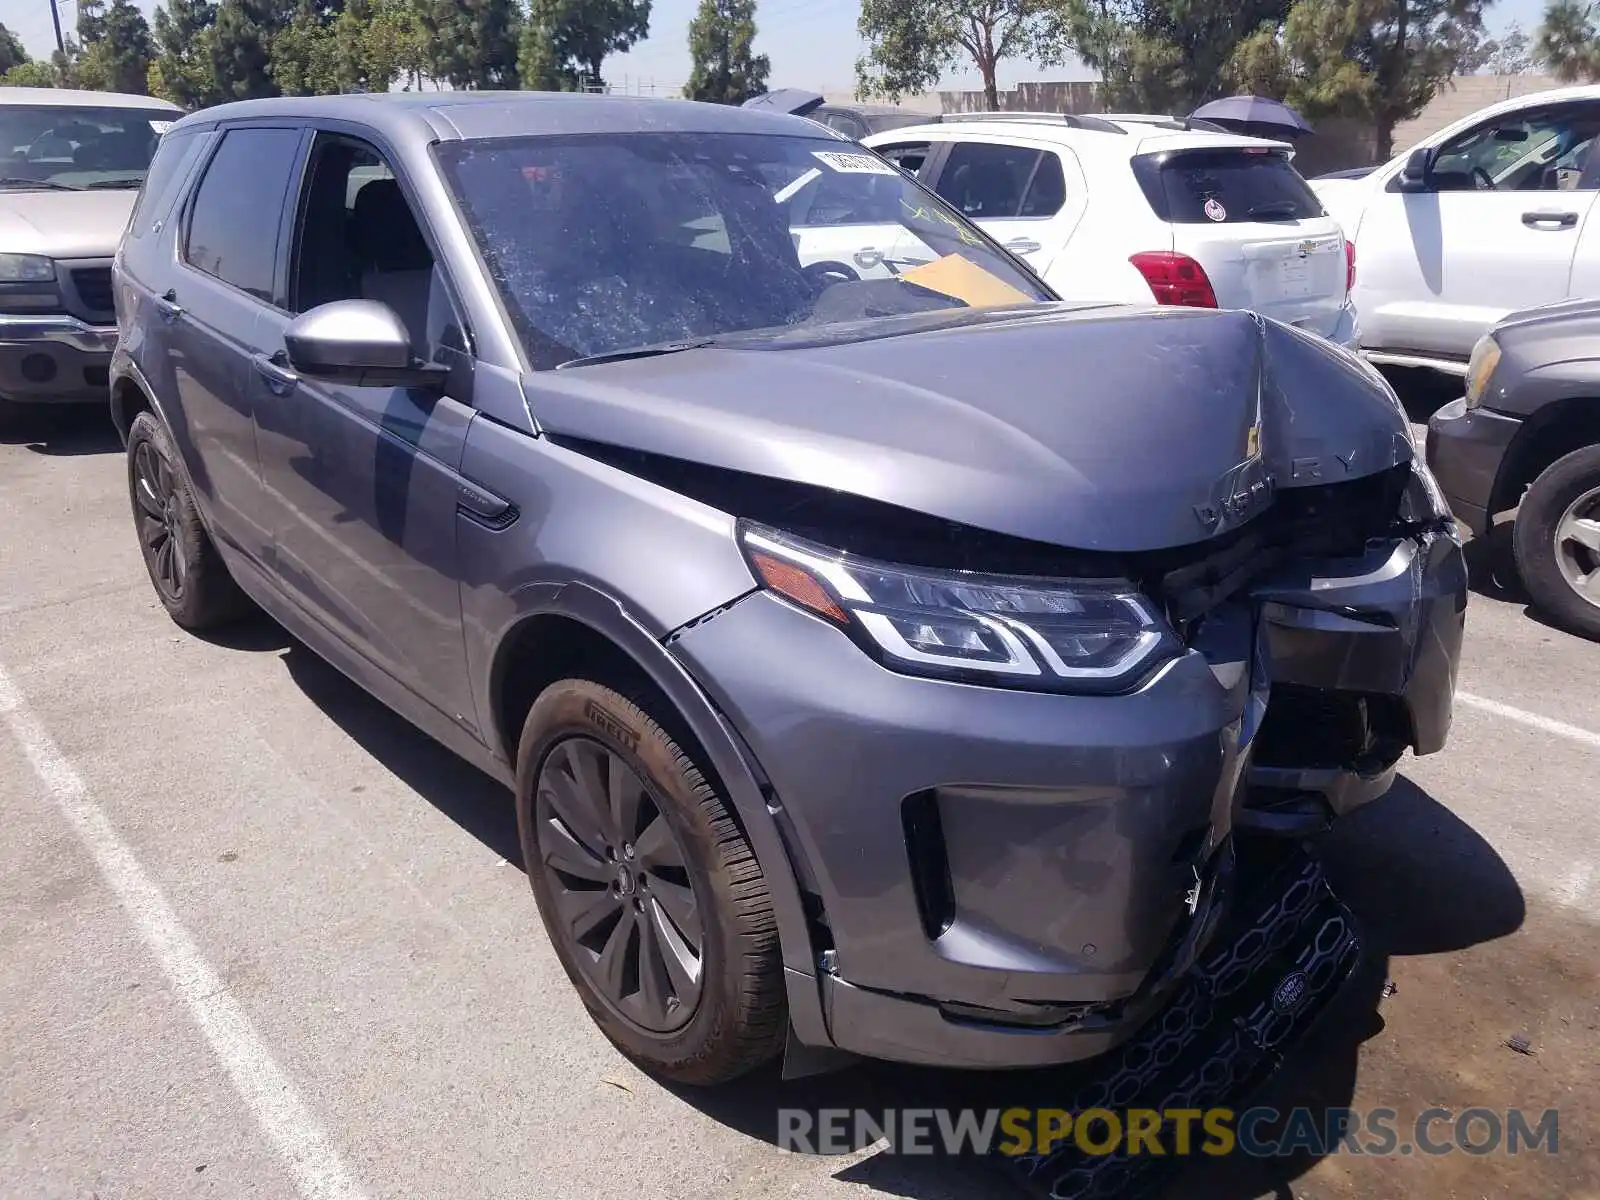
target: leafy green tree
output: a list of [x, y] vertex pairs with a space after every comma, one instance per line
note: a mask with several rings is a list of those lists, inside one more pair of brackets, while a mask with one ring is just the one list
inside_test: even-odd
[[518, 70], [521, 87], [529, 90], [546, 91], [575, 91], [578, 87], [578, 76], [576, 71], [563, 62], [557, 50], [553, 31], [531, 19], [524, 23], [519, 39], [518, 58]]
[[999, 109], [997, 71], [999, 62], [1021, 58], [1044, 64], [1060, 61], [1065, 30], [1057, 0], [863, 0], [857, 29], [869, 48], [856, 64], [858, 94], [894, 97], [930, 89], [949, 70], [965, 60], [976, 66], [982, 79], [986, 105], [990, 111]]
[[56, 87], [60, 84], [54, 67], [51, 63], [40, 60], [31, 60], [14, 65], [0, 77], [0, 85], [23, 87]]
[[416, 15], [422, 31], [430, 76], [461, 89], [492, 89], [515, 88], [518, 84], [517, 62], [522, 13], [515, 0], [416, 0]]
[[149, 26], [142, 12], [127, 0], [111, 0], [109, 8], [104, 0], [79, 0], [77, 30], [80, 43], [72, 71], [74, 86], [136, 94], [147, 94], [149, 72], [154, 53]]
[[218, 90], [228, 101], [281, 95], [282, 90], [272, 72], [272, 46], [278, 35], [293, 24], [297, 7], [292, 0], [220, 0], [209, 46], [212, 72]]
[[[606, 57], [625, 51], [648, 35], [652, 0], [531, 0], [527, 20], [535, 32], [525, 33], [522, 44], [531, 67], [537, 68], [532, 80], [542, 79], [558, 88], [603, 87], [603, 64]], [[535, 82], [527, 81], [524, 86], [539, 86]]]
[[15, 68], [29, 63], [31, 59], [21, 42], [4, 24], [0, 22], [0, 76], [4, 76]]
[[765, 92], [771, 63], [767, 56], [754, 54], [752, 44], [756, 33], [755, 0], [701, 0], [697, 13], [690, 23], [688, 33], [692, 70], [683, 94], [690, 99], [736, 105]]
[[217, 84], [212, 61], [212, 45], [219, 8], [213, 0], [167, 0], [154, 13], [152, 25], [156, 55], [149, 72], [149, 93], [190, 109], [220, 102], [224, 96]]
[[1564, 82], [1593, 81], [1600, 78], [1600, 34], [1596, 27], [1594, 5], [1573, 0], [1553, 0], [1546, 8], [1542, 25], [1537, 36], [1536, 53], [1551, 73]]
[[321, 14], [312, 0], [302, 0], [287, 24], [273, 33], [268, 70], [277, 89], [285, 95], [335, 94], [340, 90], [338, 76], [338, 52], [331, 22]]
[[1419, 114], [1449, 78], [1474, 59], [1483, 36], [1482, 15], [1489, 0], [1297, 0], [1280, 26], [1266, 25], [1241, 42], [1222, 75], [1232, 85], [1283, 99], [1309, 117], [1352, 116], [1373, 122], [1377, 156], [1386, 160], [1392, 152], [1394, 126]]

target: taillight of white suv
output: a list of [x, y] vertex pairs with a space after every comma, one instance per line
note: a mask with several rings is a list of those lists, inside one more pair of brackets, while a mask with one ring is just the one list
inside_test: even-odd
[[1193, 307], [1217, 308], [1218, 304], [1214, 289], [1204, 269], [1198, 261], [1186, 255], [1170, 251], [1153, 251], [1133, 254], [1129, 261], [1141, 274], [1150, 288], [1157, 304]]
[[1356, 250], [1354, 242], [1347, 238], [1344, 242], [1346, 265], [1346, 296], [1353, 292], [1356, 279]]

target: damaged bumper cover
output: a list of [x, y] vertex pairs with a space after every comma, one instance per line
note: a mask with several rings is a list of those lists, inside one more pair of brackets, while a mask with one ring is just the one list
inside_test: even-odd
[[865, 1056], [970, 1067], [1023, 1067], [1089, 1058], [1118, 1046], [1170, 1000], [1229, 905], [1236, 834], [1246, 830], [1300, 836], [1384, 793], [1405, 749], [1431, 754], [1445, 742], [1464, 621], [1467, 576], [1457, 539], [1444, 527], [1369, 542], [1359, 555], [1281, 560], [1192, 622], [1183, 651], [1133, 693], [1105, 696], [1051, 694], [900, 675], [872, 661], [836, 629], [764, 590], [675, 636], [671, 647], [740, 734], [813, 910], [823, 1012], [833, 1045]]

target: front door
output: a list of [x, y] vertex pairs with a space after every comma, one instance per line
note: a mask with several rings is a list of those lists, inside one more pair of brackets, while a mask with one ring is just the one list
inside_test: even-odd
[[1066, 151], [1009, 140], [1005, 143], [992, 141], [956, 141], [938, 171], [936, 192], [1043, 277], [1066, 247], [1087, 206], [1087, 192], [1076, 158]]
[[1477, 339], [1508, 312], [1567, 299], [1576, 249], [1593, 208], [1600, 179], [1588, 148], [1600, 129], [1600, 104], [1579, 102], [1502, 115], [1462, 133], [1439, 147], [1426, 193], [1380, 192], [1374, 195], [1357, 233], [1357, 304], [1364, 328], [1364, 343], [1376, 349], [1419, 352], [1465, 361]]
[[[473, 411], [466, 403], [472, 373], [464, 336], [441, 271], [390, 165], [374, 147], [341, 134], [318, 133], [304, 174], [287, 280], [286, 312], [272, 320], [248, 373], [258, 415], [263, 478], [269, 494], [277, 569], [284, 588], [334, 635], [462, 727], [476, 734], [462, 639], [456, 537], [460, 458]], [[396, 310], [411, 332], [415, 355], [453, 367], [451, 386], [444, 397], [406, 388], [348, 386], [297, 377], [287, 363], [282, 332], [293, 315], [336, 300], [374, 299]]]

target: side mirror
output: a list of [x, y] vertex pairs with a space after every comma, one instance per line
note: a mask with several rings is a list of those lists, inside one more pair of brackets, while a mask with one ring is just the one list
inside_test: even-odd
[[421, 362], [412, 354], [410, 334], [397, 314], [388, 306], [372, 300], [339, 300], [313, 308], [293, 319], [284, 331], [284, 341], [290, 367], [304, 377], [357, 386], [380, 386], [442, 389], [448, 372], [443, 366]]
[[1409, 154], [1398, 178], [1399, 190], [1410, 192], [1426, 192], [1429, 188], [1429, 179], [1432, 172], [1434, 153], [1431, 148], [1417, 148]]

